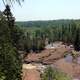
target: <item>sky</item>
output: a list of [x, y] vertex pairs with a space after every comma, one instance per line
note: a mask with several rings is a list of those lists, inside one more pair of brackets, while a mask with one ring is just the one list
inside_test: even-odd
[[[16, 3], [12, 6], [14, 7], [11, 7], [12, 12], [16, 19], [16, 21], [26, 21], [41, 20], [49, 20], [64, 19], [80, 19], [80, 0], [25, 0], [22, 4], [22, 6], [20, 6]], [[1, 0], [0, 1], [0, 10], [4, 10], [5, 7], [4, 6], [2, 2], [1, 1]]]

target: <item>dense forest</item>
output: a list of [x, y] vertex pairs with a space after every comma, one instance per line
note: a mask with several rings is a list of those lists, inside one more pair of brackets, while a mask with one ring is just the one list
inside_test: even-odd
[[79, 51], [80, 49], [80, 20], [61, 20], [45, 21], [37, 21], [21, 22], [16, 22], [15, 24], [15, 19], [12, 14], [9, 6], [7, 5], [6, 4], [6, 9], [2, 12], [0, 12], [0, 80], [21, 80], [22, 61], [20, 60], [22, 60], [18, 51], [22, 50], [28, 52], [26, 53], [33, 52], [38, 53], [43, 50], [44, 50], [46, 45], [49, 44], [51, 44], [56, 41], [62, 41], [63, 43], [67, 43], [68, 45], [73, 44], [76, 51]]
[[79, 51], [80, 49], [80, 20], [55, 20], [51, 21], [36, 21], [20, 22], [16, 22], [16, 25], [20, 27], [23, 31], [25, 36], [25, 41], [22, 42], [25, 42], [25, 46], [24, 44], [25, 48], [23, 48], [27, 50], [27, 52], [28, 52], [32, 51], [30, 50], [37, 52], [38, 52], [44, 49], [47, 41], [49, 44], [54, 42], [55, 41], [61, 41], [68, 44], [73, 44], [75, 48], [75, 50]]
[[[5, 6], [5, 9], [2, 11], [0, 11], [0, 80], [22, 80], [23, 75], [23, 64], [26, 64], [24, 60], [24, 58], [28, 58], [27, 55], [31, 53], [36, 55], [40, 54], [41, 51], [45, 49], [45, 46], [49, 44], [53, 44], [54, 42], [59, 41], [63, 42], [63, 44], [69, 45], [73, 45], [75, 50], [74, 50], [75, 52], [71, 53], [72, 57], [73, 55], [73, 60], [77, 60], [76, 59], [76, 57], [79, 54], [74, 54], [77, 52], [76, 51], [80, 51], [80, 20], [57, 20], [39, 21], [15, 21], [15, 17], [13, 15], [11, 11], [10, 6], [14, 2], [18, 2], [20, 6], [21, 5], [21, 1], [25, 1], [23, 0], [2, 0]], [[48, 67], [51, 65], [49, 65], [42, 71], [44, 71], [40, 76], [42, 80], [54, 80], [52, 79], [59, 80], [71, 80], [71, 77], [67, 76], [66, 74], [62, 72], [57, 70], [57, 68]], [[73, 67], [75, 67], [71, 70], [74, 70], [74, 68], [77, 72], [76, 65], [78, 64], [74, 62], [75, 65], [74, 66], [72, 62], [72, 68]], [[20, 53], [21, 50], [23, 53], [23, 57]], [[54, 52], [52, 52], [49, 54], [52, 55], [51, 53], [53, 53], [55, 56]], [[6, 5], [7, 1], [9, 5]], [[25, 69], [25, 72], [29, 70]], [[31, 72], [30, 76], [30, 78], [32, 74]], [[36, 70], [40, 72], [38, 69]], [[44, 57], [41, 58], [42, 60]], [[70, 66], [71, 64], [71, 63], [69, 64]], [[26, 52], [26, 56], [25, 54]], [[40, 56], [39, 58], [40, 60]], [[43, 63], [42, 65], [44, 65]], [[71, 67], [69, 68], [71, 69]], [[58, 52], [59, 54], [59, 51]], [[61, 62], [62, 64], [62, 61]], [[66, 66], [67, 68], [67, 65]]]
[[37, 28], [45, 27], [49, 27], [58, 26], [64, 24], [68, 24], [72, 22], [73, 21], [77, 24], [80, 24], [80, 20], [78, 19], [79, 20], [72, 20], [74, 19], [70, 20], [68, 19], [64, 20], [66, 19], [63, 19], [59, 20], [52, 20], [40, 21], [17, 21], [16, 24], [22, 27], [39, 27]]

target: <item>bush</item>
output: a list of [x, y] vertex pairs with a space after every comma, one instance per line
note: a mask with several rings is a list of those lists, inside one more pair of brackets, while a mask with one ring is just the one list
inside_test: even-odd
[[42, 80], [71, 80], [71, 78], [62, 72], [59, 71], [50, 67], [46, 68], [48, 69], [45, 69], [44, 73], [42, 75]]

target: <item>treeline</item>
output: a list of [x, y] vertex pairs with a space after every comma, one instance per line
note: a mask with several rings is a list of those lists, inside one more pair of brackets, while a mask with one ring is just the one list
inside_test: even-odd
[[[60, 20], [56, 21], [45, 21], [41, 22], [43, 21], [38, 22], [40, 21], [35, 22], [37, 21], [24, 23], [27, 24], [27, 27], [23, 26], [25, 27], [22, 27], [25, 33], [25, 38], [26, 36], [24, 43], [25, 41], [25, 45], [24, 49], [26, 49], [29, 53], [32, 49], [32, 51], [38, 52], [44, 49], [47, 41], [47, 43], [53, 43], [55, 41], [61, 41], [68, 44], [73, 44], [75, 48], [75, 50], [78, 50], [79, 52], [80, 48], [80, 24], [79, 20]], [[37, 26], [34, 26], [35, 25]]]
[[29, 53], [30, 52], [36, 52], [37, 53], [41, 51], [45, 48], [45, 38], [44, 34], [43, 34], [38, 30], [35, 31], [35, 32], [31, 34], [30, 32], [26, 32], [23, 38], [21, 38], [18, 45], [19, 45], [18, 48], [19, 46], [19, 50], [23, 50]]
[[[23, 26], [22, 28], [18, 22], [18, 25], [15, 25], [15, 19], [12, 14], [10, 10], [10, 8], [7, 4], [6, 7], [6, 9], [2, 12], [0, 12], [0, 80], [21, 80], [21, 71], [22, 67], [20, 55], [18, 52], [18, 50], [24, 50], [29, 53], [30, 52], [35, 52], [37, 53], [43, 50], [44, 48], [45, 50], [45, 45], [52, 43], [56, 41], [63, 41], [65, 43], [69, 44], [73, 44], [75, 49], [75, 50], [79, 51], [80, 49], [80, 25], [79, 21], [71, 20], [62, 20], [58, 22], [56, 21], [47, 22], [41, 21], [37, 23], [38, 22], [29, 22], [29, 24], [27, 24], [27, 25], [31, 27], [28, 27], [28, 28], [23, 25]], [[26, 25], [26, 22], [25, 24]]]
[[[68, 24], [63, 24], [59, 26], [56, 26], [56, 27], [50, 27], [50, 28], [47, 28], [44, 30], [44, 33], [45, 33], [47, 39], [48, 38], [49, 43], [53, 43], [54, 41], [61, 41], [68, 44], [73, 44], [74, 45], [75, 50], [79, 51], [80, 50], [80, 26], [76, 24], [74, 21], [71, 21], [71, 23]], [[47, 35], [46, 34], [47, 34]]]
[[49, 27], [59, 26], [63, 24], [68, 24], [72, 22], [73, 21], [77, 24], [80, 24], [80, 20], [71, 20], [67, 19], [68, 20], [61, 19], [63, 20], [55, 20], [41, 21], [17, 21], [15, 24], [21, 27], [34, 28], [35, 27], [37, 28], [46, 27], [44, 28]]

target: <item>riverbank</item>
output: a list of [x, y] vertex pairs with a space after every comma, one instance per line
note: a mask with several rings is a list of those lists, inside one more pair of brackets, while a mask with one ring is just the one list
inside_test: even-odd
[[[40, 76], [41, 72], [43, 72], [46, 67], [49, 66], [54, 67], [60, 70], [68, 75], [74, 79], [76, 79], [80, 80], [80, 64], [71, 62], [70, 61], [67, 57], [67, 60], [65, 57], [65, 53], [69, 53], [69, 55], [72, 49], [70, 49], [70, 46], [65, 45], [61, 43], [57, 43], [58, 45], [58, 46], [52, 49], [53, 48], [46, 49], [40, 53], [35, 54], [37, 53], [31, 53], [26, 56], [24, 60], [26, 63], [30, 63], [29, 64], [25, 64], [24, 62], [23, 67], [23, 69], [26, 70], [25, 75], [26, 73], [25, 77], [29, 77], [31, 76], [26, 74], [31, 73], [31, 75], [34, 75], [35, 79], [31, 78], [33, 79], [29, 78], [31, 79], [22, 79], [25, 80], [40, 80]], [[39, 79], [36, 79], [38, 75]], [[34, 73], [32, 73], [33, 70]]]

